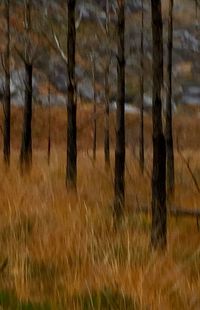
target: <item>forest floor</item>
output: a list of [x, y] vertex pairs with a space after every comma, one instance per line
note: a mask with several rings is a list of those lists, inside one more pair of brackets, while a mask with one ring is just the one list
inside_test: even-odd
[[[0, 242], [1, 246], [0, 261], [0, 304], [3, 309], [200, 309], [200, 233], [197, 228], [196, 219], [168, 218], [168, 246], [165, 253], [152, 252], [149, 247], [151, 223], [150, 215], [138, 214], [133, 211], [140, 206], [150, 206], [151, 200], [151, 150], [147, 148], [146, 155], [146, 168], [144, 176], [140, 174], [137, 157], [131, 147], [127, 147], [126, 174], [126, 205], [124, 222], [117, 231], [113, 230], [112, 215], [113, 187], [113, 171], [114, 155], [112, 151], [111, 170], [105, 169], [102, 145], [97, 149], [97, 159], [94, 164], [88, 148], [80, 147], [78, 161], [78, 181], [77, 194], [67, 191], [65, 187], [65, 167], [66, 157], [64, 141], [60, 145], [54, 141], [50, 166], [47, 165], [46, 140], [41, 140], [34, 132], [34, 141], [35, 145], [31, 175], [21, 176], [18, 167], [18, 142], [15, 141], [10, 170], [6, 171], [1, 159], [0, 164]], [[174, 206], [198, 210], [200, 203], [200, 195], [196, 188], [185, 164], [176, 151], [176, 189]], [[193, 144], [194, 135], [198, 136], [198, 132], [192, 132], [190, 127], [186, 128], [177, 120], [175, 126], [183, 126], [185, 134], [180, 134], [184, 157], [190, 160], [190, 166], [196, 178], [200, 183], [200, 156], [198, 150], [198, 140]], [[191, 126], [195, 126], [195, 117], [183, 116]], [[34, 118], [40, 124], [43, 118], [36, 110]], [[13, 130], [18, 130], [16, 120], [13, 124]], [[57, 116], [61, 118], [61, 110], [56, 110]], [[51, 125], [65, 126], [55, 121]], [[65, 132], [60, 132], [64, 139]], [[79, 144], [84, 146], [84, 140]]]

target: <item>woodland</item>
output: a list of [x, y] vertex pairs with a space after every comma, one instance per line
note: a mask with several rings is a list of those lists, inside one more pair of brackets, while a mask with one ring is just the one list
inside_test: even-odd
[[0, 0], [0, 147], [1, 153], [0, 168], [0, 305], [3, 309], [200, 309], [200, 125], [200, 0], [18, 0]]

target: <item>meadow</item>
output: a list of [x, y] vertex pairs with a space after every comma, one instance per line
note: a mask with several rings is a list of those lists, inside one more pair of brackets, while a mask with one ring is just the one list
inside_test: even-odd
[[[47, 111], [41, 107], [34, 107], [33, 130], [33, 165], [30, 174], [21, 176], [18, 165], [19, 153], [21, 108], [14, 108], [12, 115], [12, 151], [11, 166], [9, 172], [0, 161], [0, 242], [1, 246], [0, 263], [0, 304], [3, 309], [200, 309], [200, 232], [198, 231], [195, 218], [168, 218], [168, 246], [165, 253], [150, 251], [149, 244], [151, 221], [151, 213], [147, 214], [134, 212], [140, 207], [151, 206], [151, 122], [150, 115], [145, 115], [146, 159], [145, 175], [141, 176], [137, 156], [137, 139], [138, 117], [134, 115], [128, 115], [126, 120], [127, 132], [126, 185], [126, 207], [124, 221], [116, 232], [113, 228], [112, 216], [114, 151], [111, 152], [111, 169], [105, 169], [103, 151], [103, 117], [98, 117], [98, 146], [96, 163], [92, 161], [90, 146], [92, 140], [91, 113], [89, 106], [85, 106], [77, 112], [80, 120], [78, 168], [78, 182], [77, 193], [67, 191], [65, 184], [65, 175], [66, 149], [65, 142], [66, 114], [64, 108], [52, 108], [52, 150], [50, 167], [47, 163]], [[192, 115], [182, 113], [174, 119], [175, 136], [178, 136], [182, 154], [190, 161], [190, 166], [196, 178], [200, 183], [199, 126], [198, 112]], [[200, 195], [196, 188], [185, 164], [176, 151], [176, 189], [174, 205], [190, 209], [199, 209]], [[111, 114], [111, 141], [114, 148], [114, 126]]]

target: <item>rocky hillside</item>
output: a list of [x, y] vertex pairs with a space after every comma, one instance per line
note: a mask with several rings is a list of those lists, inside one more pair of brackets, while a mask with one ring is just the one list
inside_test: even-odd
[[[66, 52], [66, 1], [44, 0], [35, 0], [32, 13], [33, 27], [33, 46], [36, 51], [36, 56], [34, 64], [33, 95], [36, 103], [47, 104], [47, 87], [49, 75], [52, 91], [51, 100], [53, 104], [66, 104], [67, 83], [66, 64], [56, 46], [55, 38], [55, 34], [64, 55]], [[109, 1], [112, 33], [110, 39], [106, 38], [103, 29], [106, 17], [105, 10], [106, 0], [79, 0], [77, 7], [77, 63], [76, 70], [78, 98], [86, 102], [93, 100], [92, 73], [91, 57], [95, 54], [97, 75], [96, 73], [98, 97], [99, 102], [104, 101], [104, 85], [103, 81], [104, 71], [104, 64], [108, 47], [114, 54], [116, 49], [115, 38], [115, 1]], [[199, 21], [196, 17], [195, 7], [191, 0], [176, 0], [174, 12], [174, 53], [173, 57], [174, 63], [173, 69], [174, 83], [174, 103], [194, 103], [191, 93], [191, 87], [195, 89], [195, 104], [200, 102], [200, 65], [198, 60], [200, 51], [200, 26]], [[140, 16], [141, 10], [141, 1], [127, 1], [126, 14], [126, 93], [127, 101], [137, 105], [138, 101], [139, 73]], [[19, 1], [12, 10], [11, 26], [12, 30], [12, 58], [11, 89], [13, 104], [23, 104], [24, 77], [23, 63], [16, 52], [16, 48], [23, 49], [22, 39], [24, 35], [23, 30], [23, 1]], [[147, 106], [151, 101], [151, 10], [148, 1], [145, 1], [145, 66], [145, 96]], [[113, 55], [110, 72], [111, 100], [115, 100], [116, 86], [116, 61]], [[167, 25], [167, 1], [163, 0], [164, 31], [165, 47], [166, 51]], [[0, 5], [1, 31], [4, 34], [3, 4]], [[4, 80], [4, 75], [1, 67], [0, 89], [2, 97]], [[4, 52], [4, 39], [1, 40], [0, 51]]]

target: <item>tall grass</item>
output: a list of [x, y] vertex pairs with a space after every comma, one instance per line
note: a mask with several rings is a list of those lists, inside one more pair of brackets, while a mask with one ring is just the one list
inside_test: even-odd
[[[147, 173], [143, 178], [140, 174], [137, 161], [133, 157], [132, 151], [127, 153], [126, 179], [126, 203], [125, 220], [117, 232], [112, 229], [113, 166], [110, 171], [105, 171], [103, 161], [103, 152], [99, 151], [97, 155], [97, 163], [94, 165], [87, 153], [80, 152], [78, 163], [79, 169], [77, 194], [67, 191], [64, 184], [65, 162], [65, 152], [57, 147], [53, 150], [51, 166], [47, 165], [46, 153], [42, 151], [35, 152], [33, 167], [31, 174], [21, 178], [18, 168], [18, 159], [17, 154], [13, 155], [10, 172], [4, 171], [4, 167], [0, 163], [0, 196], [0, 242], [1, 246], [0, 265], [7, 261], [0, 274], [0, 303], [6, 309], [17, 309], [18, 305], [34, 307], [32, 309], [159, 309], [198, 309], [200, 305], [199, 293], [200, 289], [200, 251], [199, 242], [200, 238], [194, 219], [169, 219], [168, 242], [168, 250], [164, 253], [152, 253], [149, 248], [150, 216], [135, 214], [133, 209], [141, 205], [150, 205], [151, 198], [150, 191], [150, 179]], [[176, 204], [193, 208], [198, 206], [200, 198], [183, 163], [177, 158], [176, 164], [177, 180]], [[192, 167], [197, 175], [200, 163], [198, 154], [193, 153], [193, 163]]]

